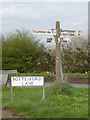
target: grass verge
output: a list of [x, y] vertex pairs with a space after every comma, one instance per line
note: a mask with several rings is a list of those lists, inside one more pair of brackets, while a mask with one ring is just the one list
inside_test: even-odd
[[10, 99], [10, 87], [3, 87], [2, 90], [2, 106], [8, 105], [12, 106], [13, 111], [14, 109], [14, 114], [16, 114], [18, 112], [23, 112], [23, 118], [27, 115], [28, 115], [32, 118], [88, 118], [88, 88], [75, 88], [71, 87], [71, 91], [72, 91], [70, 95], [60, 94], [56, 94], [58, 95], [52, 94], [51, 90], [50, 92], [50, 87], [46, 87], [45, 90], [46, 96], [45, 94], [45, 98], [44, 102], [42, 99], [43, 89], [41, 88], [35, 87], [37, 88], [24, 88], [26, 87], [19, 88], [14, 87], [13, 90], [13, 101], [11, 104]]

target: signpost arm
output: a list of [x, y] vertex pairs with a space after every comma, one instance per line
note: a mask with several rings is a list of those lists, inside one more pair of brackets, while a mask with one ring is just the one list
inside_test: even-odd
[[60, 62], [60, 43], [58, 43], [58, 38], [60, 38], [60, 22], [58, 20], [56, 23], [56, 83], [62, 82], [61, 81], [61, 75]]

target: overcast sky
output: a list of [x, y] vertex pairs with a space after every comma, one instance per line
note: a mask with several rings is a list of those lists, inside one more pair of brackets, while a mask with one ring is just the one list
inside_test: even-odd
[[[60, 21], [60, 25], [61, 29], [78, 30], [80, 30], [84, 33], [82, 34], [87, 34], [88, 30], [88, 2], [6, 2], [1, 5], [3, 6], [0, 6], [0, 17], [2, 13], [2, 19], [1, 18], [0, 21], [1, 24], [1, 19], [2, 21], [2, 32], [4, 34], [8, 34], [6, 33], [12, 32], [17, 29], [22, 29], [29, 30], [31, 33], [33, 29], [40, 29], [42, 30], [55, 29], [55, 23], [56, 21]], [[42, 37], [44, 37], [43, 35]]]

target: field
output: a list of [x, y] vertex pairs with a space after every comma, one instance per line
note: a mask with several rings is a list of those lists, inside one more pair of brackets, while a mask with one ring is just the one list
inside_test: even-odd
[[75, 88], [71, 87], [71, 94], [69, 95], [62, 94], [58, 95], [58, 94], [56, 95], [51, 92], [50, 87], [46, 87], [45, 90], [46, 95], [45, 96], [45, 100], [42, 100], [42, 95], [43, 89], [41, 88], [35, 87], [37, 88], [24, 88], [26, 87], [18, 88], [13, 88], [13, 101], [11, 104], [10, 97], [10, 87], [2, 87], [2, 101], [3, 101], [2, 105], [3, 107], [7, 105], [11, 106], [13, 110], [14, 114], [14, 115], [20, 112], [24, 114], [21, 114], [21, 117], [26, 118], [24, 117], [29, 116], [31, 118], [88, 118], [88, 88]]

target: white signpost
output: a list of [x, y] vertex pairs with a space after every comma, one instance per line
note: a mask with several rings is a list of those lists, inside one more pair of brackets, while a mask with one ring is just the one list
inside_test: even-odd
[[45, 90], [44, 81], [44, 77], [42, 76], [12, 76], [11, 79], [11, 101], [13, 101], [12, 94], [12, 87], [43, 87], [43, 99], [45, 99]]

